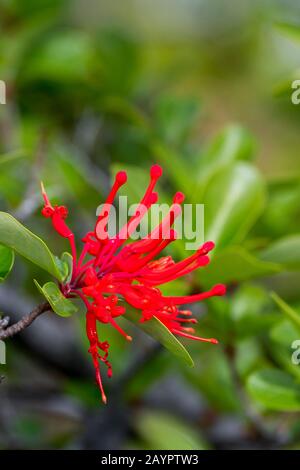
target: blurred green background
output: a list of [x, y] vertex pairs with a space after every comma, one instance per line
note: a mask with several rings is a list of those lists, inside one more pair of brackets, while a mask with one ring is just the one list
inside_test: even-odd
[[[71, 221], [78, 237], [93, 226], [96, 207], [104, 200], [116, 169], [125, 168], [130, 176], [126, 191], [132, 203], [143, 193], [150, 165], [156, 161], [164, 167], [164, 177], [160, 186], [161, 200], [169, 202], [177, 189], [186, 193], [188, 202], [205, 204], [205, 236], [218, 244], [211, 265], [194, 276], [167, 287], [174, 293], [189, 292], [224, 281], [230, 290], [225, 299], [215, 299], [194, 307], [202, 336], [215, 336], [221, 341], [218, 346], [186, 342], [196, 366], [189, 369], [133, 325], [134, 342], [129, 346], [109, 328], [100, 333], [110, 339], [114, 378], [106, 384], [109, 400], [107, 408], [101, 404], [87, 351], [83, 314], [67, 320], [48, 314], [38, 319], [27, 331], [7, 342], [7, 366], [0, 366], [4, 378], [0, 386], [0, 449], [57, 449], [163, 449], [300, 448], [300, 365], [292, 363], [292, 343], [300, 337], [300, 187], [299, 136], [300, 107], [291, 103], [291, 82], [300, 75], [300, 4], [295, 0], [133, 0], [108, 2], [96, 0], [0, 0], [0, 79], [7, 83], [7, 105], [0, 105], [0, 206], [45, 239], [55, 254], [67, 249], [40, 214], [39, 180], [43, 179], [52, 198], [69, 206]], [[0, 289], [0, 310], [15, 320], [42, 300], [31, 279], [48, 280], [36, 269], [18, 257], [12, 273]], [[178, 240], [170, 252], [177, 259], [184, 257], [184, 243]]]

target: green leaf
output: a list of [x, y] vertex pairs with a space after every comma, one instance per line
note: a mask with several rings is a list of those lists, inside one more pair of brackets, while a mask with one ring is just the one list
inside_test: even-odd
[[299, 71], [300, 73], [299, 67], [288, 74], [288, 77], [286, 77], [282, 80], [275, 84], [272, 91], [273, 96], [277, 98], [284, 98], [289, 100], [290, 103], [292, 93], [296, 89], [292, 88], [292, 85], [294, 81], [299, 79]]
[[137, 81], [139, 74], [139, 49], [136, 41], [128, 38], [128, 35], [115, 31], [102, 31], [100, 35], [97, 35], [97, 65], [103, 73], [101, 75], [101, 91], [103, 90], [105, 95], [128, 96], [128, 94]]
[[299, 330], [290, 320], [284, 319], [274, 325], [270, 332], [270, 338], [279, 345], [288, 349], [289, 355], [289, 360], [290, 358], [291, 344], [299, 338]]
[[290, 234], [295, 234], [300, 232], [299, 202], [300, 198], [300, 178], [298, 174], [294, 174], [291, 177], [270, 182], [268, 186], [268, 204], [261, 220], [264, 230], [264, 234], [268, 237], [272, 236], [274, 238], [285, 237]]
[[292, 376], [278, 369], [263, 369], [250, 375], [247, 381], [247, 389], [252, 398], [262, 405], [267, 409], [285, 411], [300, 411], [300, 384], [295, 381]]
[[265, 203], [265, 189], [263, 179], [256, 169], [251, 164], [239, 162], [228, 167], [214, 176], [210, 182], [204, 195], [206, 239], [215, 241], [218, 249], [232, 243], [236, 243], [242, 240], [253, 225], [262, 211]]
[[252, 373], [259, 368], [264, 367], [268, 365], [264, 356], [261, 345], [259, 340], [256, 336], [252, 336], [241, 340], [236, 343], [235, 366], [240, 377], [244, 380]]
[[92, 61], [95, 57], [95, 53], [92, 42], [89, 36], [82, 32], [64, 29], [66, 30], [49, 35], [39, 43], [35, 44], [27, 61], [26, 73], [24, 78], [28, 80], [43, 80], [73, 84], [74, 82], [88, 79]]
[[214, 140], [203, 158], [199, 163], [201, 168], [213, 164], [224, 165], [239, 160], [248, 160], [253, 157], [256, 146], [253, 136], [244, 128], [239, 125], [233, 124], [226, 127]]
[[300, 332], [300, 314], [297, 312], [291, 307], [282, 299], [274, 292], [272, 292], [271, 295], [272, 298], [282, 311], [293, 323]]
[[268, 275], [277, 273], [281, 271], [282, 267], [278, 264], [262, 261], [251, 254], [241, 246], [232, 246], [225, 249], [213, 257], [209, 265], [205, 267], [205, 272], [199, 271], [199, 277], [205, 286], [209, 287], [217, 283], [224, 283], [239, 282], [257, 278]]
[[195, 368], [191, 369], [187, 369], [184, 371], [185, 375], [193, 386], [205, 397], [214, 409], [226, 412], [230, 412], [239, 410], [240, 406], [239, 400], [233, 382], [228, 360], [220, 346], [211, 348], [198, 350], [198, 359]]
[[149, 449], [162, 450], [197, 450], [206, 449], [207, 445], [201, 438], [198, 433], [189, 426], [179, 419], [168, 414], [153, 410], [151, 411], [144, 411], [137, 416], [136, 425], [139, 433], [147, 443]]
[[268, 308], [271, 303], [268, 293], [260, 286], [248, 284], [243, 284], [235, 294], [231, 302], [231, 308], [230, 310], [235, 330], [239, 338], [244, 338], [257, 335], [271, 326], [278, 320], [278, 314], [273, 313], [268, 313]]
[[179, 145], [184, 143], [190, 132], [199, 114], [199, 103], [197, 99], [190, 97], [181, 97], [167, 94], [169, 95], [162, 95], [158, 100], [155, 106], [154, 113], [154, 124], [157, 130], [157, 132], [162, 141], [170, 145]]
[[277, 22], [275, 25], [277, 28], [279, 30], [286, 34], [286, 36], [290, 37], [292, 39], [296, 39], [294, 40], [300, 41], [300, 26], [299, 24], [295, 24], [283, 22]]
[[68, 252], [64, 252], [61, 257], [61, 260], [64, 264], [66, 268], [66, 274], [64, 280], [65, 283], [70, 282], [72, 276], [73, 266], [73, 259], [72, 255]]
[[94, 183], [93, 179], [86, 166], [77, 157], [77, 159], [70, 155], [63, 149], [54, 154], [54, 158], [59, 170], [59, 173], [63, 179], [63, 183], [69, 188], [74, 196], [87, 208], [94, 209], [101, 203], [101, 186], [97, 187]]
[[127, 306], [126, 311], [126, 315], [127, 316], [123, 317], [132, 322], [150, 336], [152, 337], [162, 344], [163, 346], [189, 366], [193, 368], [194, 363], [191, 357], [185, 348], [182, 344], [168, 329], [158, 318], [154, 317], [150, 320], [142, 323], [139, 320], [137, 312], [130, 310]]
[[116, 118], [120, 121], [127, 122], [133, 124], [138, 127], [141, 127], [147, 130], [148, 123], [146, 118], [140, 109], [131, 102], [127, 100], [122, 97], [114, 95], [110, 95], [102, 98], [99, 104], [102, 111], [107, 116]]
[[4, 212], [0, 212], [0, 243], [12, 249], [19, 254], [30, 261], [43, 269], [61, 281], [62, 281], [62, 275], [56, 263], [54, 255], [50, 251], [44, 241], [30, 231], [19, 222], [15, 218], [9, 214]]
[[0, 283], [5, 280], [5, 279], [11, 270], [13, 266], [14, 262], [14, 252], [6, 246], [0, 245]]
[[210, 180], [217, 172], [238, 160], [248, 160], [252, 158], [256, 147], [254, 139], [250, 133], [239, 125], [230, 125], [223, 130], [213, 141], [207, 150], [200, 156], [198, 166], [196, 169], [196, 173], [197, 183], [193, 195], [193, 202], [200, 202], [203, 196], [206, 187]]
[[50, 304], [54, 312], [59, 315], [63, 317], [68, 317], [77, 312], [77, 307], [69, 299], [65, 298], [61, 292], [56, 284], [52, 282], [48, 282], [42, 286], [35, 280], [34, 281], [38, 289], [44, 296]]
[[21, 158], [25, 157], [25, 152], [21, 150], [17, 150], [1, 155], [0, 156], [0, 165], [12, 162]]
[[294, 352], [293, 346], [294, 342], [299, 340], [299, 330], [290, 320], [284, 319], [274, 325], [270, 332], [270, 337], [269, 350], [275, 360], [285, 371], [294, 376], [299, 380], [300, 378], [300, 368], [295, 365], [291, 359]]
[[300, 269], [300, 235], [292, 235], [279, 240], [272, 244], [267, 248], [260, 253], [260, 257], [262, 260], [280, 264], [284, 265], [287, 269]]

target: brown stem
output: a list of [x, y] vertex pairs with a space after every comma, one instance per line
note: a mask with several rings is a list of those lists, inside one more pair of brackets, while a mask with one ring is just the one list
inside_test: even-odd
[[22, 331], [27, 327], [40, 315], [48, 310], [52, 310], [50, 304], [46, 302], [39, 305], [28, 314], [26, 315], [17, 322], [9, 327], [5, 328], [5, 325], [0, 325], [0, 340], [3, 340], [13, 336], [18, 333]]

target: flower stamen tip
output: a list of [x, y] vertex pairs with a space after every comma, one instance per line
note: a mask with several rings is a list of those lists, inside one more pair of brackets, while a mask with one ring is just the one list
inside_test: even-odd
[[116, 181], [120, 184], [122, 185], [126, 183], [127, 181], [127, 173], [124, 171], [119, 171], [116, 175]]
[[214, 286], [212, 290], [213, 291], [213, 295], [218, 296], [222, 296], [226, 294], [226, 286], [224, 284], [221, 284]]
[[107, 402], [107, 398], [105, 394], [103, 392], [102, 397], [102, 401], [106, 406]]
[[152, 166], [150, 172], [150, 176], [155, 179], [159, 179], [162, 175], [163, 171], [161, 166], [157, 164], [156, 164]]
[[185, 197], [184, 193], [180, 192], [177, 192], [174, 196], [173, 200], [174, 204], [182, 204], [185, 198]]
[[202, 252], [206, 254], [213, 250], [215, 247], [215, 243], [211, 241], [205, 243], [204, 244], [201, 248]]

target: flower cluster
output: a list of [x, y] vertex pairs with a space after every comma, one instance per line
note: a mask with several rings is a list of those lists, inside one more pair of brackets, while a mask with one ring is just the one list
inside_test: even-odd
[[209, 260], [208, 254], [214, 247], [214, 242], [207, 242], [189, 257], [177, 263], [169, 255], [155, 259], [169, 243], [176, 239], [176, 233], [172, 228], [175, 218], [180, 214], [180, 206], [184, 200], [184, 195], [179, 192], [175, 194], [170, 210], [161, 223], [143, 239], [127, 243], [140, 223], [145, 213], [157, 200], [157, 193], [153, 190], [162, 173], [160, 165], [153, 165], [150, 172], [150, 183], [134, 214], [115, 236], [109, 236], [107, 228], [110, 210], [119, 188], [127, 182], [126, 172], [121, 171], [116, 175], [114, 184], [98, 217], [93, 231], [87, 233], [83, 239], [83, 249], [78, 257], [73, 233], [65, 222], [68, 212], [65, 206], [52, 206], [43, 186], [42, 191], [45, 204], [41, 214], [51, 219], [54, 229], [63, 237], [69, 240], [73, 261], [72, 277], [68, 282], [60, 286], [62, 293], [67, 297], [79, 296], [86, 306], [86, 326], [87, 336], [90, 344], [89, 351], [92, 357], [98, 385], [101, 392], [103, 403], [107, 401], [103, 388], [100, 370], [100, 362], [104, 363], [107, 368], [108, 376], [112, 376], [112, 367], [108, 360], [109, 342], [100, 342], [97, 330], [97, 323], [108, 323], [130, 342], [132, 338], [118, 325], [118, 318], [126, 313], [126, 303], [140, 312], [140, 322], [148, 321], [155, 315], [173, 334], [187, 338], [216, 344], [218, 340], [202, 338], [194, 335], [194, 329], [190, 326], [197, 322], [191, 311], [180, 307], [215, 296], [225, 295], [226, 289], [224, 285], [216, 285], [209, 291], [187, 296], [163, 296], [158, 287], [208, 264]]

